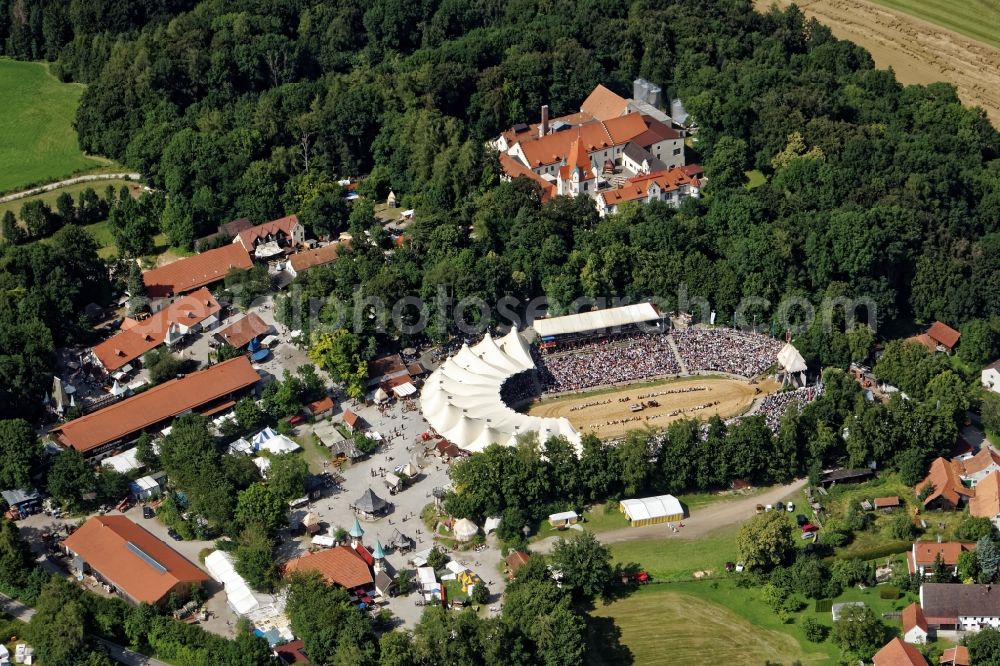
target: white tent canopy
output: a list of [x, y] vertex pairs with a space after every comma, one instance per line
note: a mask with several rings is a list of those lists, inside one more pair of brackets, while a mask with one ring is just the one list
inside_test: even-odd
[[684, 511], [680, 502], [672, 494], [652, 497], [621, 500], [621, 506], [630, 521], [639, 521], [660, 518], [666, 516], [683, 515]]
[[454, 536], [460, 541], [466, 541], [471, 539], [478, 533], [479, 529], [477, 525], [470, 520], [463, 518], [455, 522], [453, 529]]
[[396, 396], [402, 398], [415, 394], [417, 391], [416, 387], [411, 382], [407, 382], [396, 386], [392, 389]]
[[120, 473], [125, 474], [141, 468], [142, 464], [137, 460], [137, 448], [133, 447], [116, 455], [107, 458], [102, 461], [102, 466], [110, 468]]
[[807, 365], [804, 359], [797, 349], [789, 342], [778, 352], [777, 359], [783, 370], [788, 373], [800, 373], [807, 371]]
[[235, 570], [232, 559], [229, 554], [217, 549], [205, 558], [205, 568], [212, 578], [223, 585], [227, 596], [228, 604], [239, 615], [245, 615], [259, 608], [261, 603], [246, 582]]
[[422, 413], [434, 430], [457, 446], [470, 451], [480, 451], [494, 443], [505, 445], [512, 443], [517, 435], [535, 433], [542, 442], [555, 435], [563, 435], [579, 449], [581, 437], [566, 418], [544, 419], [515, 412], [501, 400], [500, 389], [506, 380], [517, 373], [533, 369], [534, 365], [527, 344], [516, 330], [512, 329], [499, 343], [487, 333], [480, 342], [472, 346], [465, 346], [454, 356], [448, 359], [428, 377], [421, 393], [420, 401]]
[[660, 315], [652, 304], [648, 303], [636, 304], [581, 313], [535, 320], [531, 325], [539, 336], [543, 337], [584, 332], [660, 320]]
[[378, 388], [375, 392], [373, 398], [376, 403], [381, 403], [387, 401], [389, 398], [388, 394], [381, 388]]

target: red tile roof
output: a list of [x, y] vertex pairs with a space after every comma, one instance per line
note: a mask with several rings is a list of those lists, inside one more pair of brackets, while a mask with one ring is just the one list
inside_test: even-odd
[[170, 418], [202, 406], [255, 384], [261, 379], [246, 357], [240, 356], [184, 377], [166, 382], [137, 395], [56, 427], [52, 431], [60, 443], [83, 453], [100, 446], [113, 442]]
[[99, 516], [91, 518], [63, 542], [65, 547], [83, 559], [89, 567], [137, 602], [156, 604], [164, 599], [177, 587], [187, 584], [202, 584], [209, 580], [208, 575], [156, 537], [124, 516]]
[[240, 232], [236, 238], [239, 243], [244, 247], [247, 252], [252, 252], [255, 247], [256, 241], [267, 236], [275, 234], [280, 231], [289, 238], [292, 234], [292, 228], [300, 223], [296, 215], [290, 215], [285, 217], [245, 229]]
[[350, 589], [372, 585], [374, 581], [369, 567], [354, 550], [346, 546], [338, 546], [305, 555], [287, 562], [284, 568], [286, 575], [297, 571], [304, 572], [317, 571], [327, 583], [334, 584]]
[[928, 624], [919, 603], [913, 602], [902, 611], [901, 618], [902, 626], [904, 634], [916, 627], [921, 628], [924, 632], [928, 632]]
[[321, 399], [307, 404], [305, 408], [313, 415], [320, 414], [330, 411], [334, 408], [334, 400], [328, 396]]
[[579, 140], [574, 140], [570, 145], [570, 149], [567, 158], [567, 163], [560, 168], [560, 176], [562, 180], [567, 181], [571, 180], [574, 169], [580, 169], [580, 182], [594, 178], [591, 162], [586, 152], [581, 149]]
[[915, 563], [919, 566], [929, 567], [933, 566], [939, 553], [944, 564], [950, 566], [955, 566], [962, 552], [974, 550], [975, 545], [971, 543], [953, 542], [914, 542], [911, 552], [914, 556]]
[[510, 552], [506, 559], [506, 563], [512, 574], [516, 575], [517, 571], [528, 562], [530, 555], [523, 551], [514, 550]]
[[352, 412], [349, 408], [343, 412], [342, 418], [343, 422], [352, 428], [356, 426], [359, 420], [358, 415]]
[[928, 666], [926, 661], [920, 652], [914, 647], [905, 643], [898, 637], [891, 641], [874, 655], [873, 660], [874, 666]]
[[1000, 453], [995, 452], [987, 443], [972, 457], [959, 462], [959, 471], [961, 475], [969, 476], [974, 475], [985, 470], [994, 465], [1000, 466]]
[[941, 322], [935, 321], [927, 331], [927, 335], [933, 340], [950, 350], [954, 348], [957, 344], [961, 335], [960, 332]]
[[556, 187], [517, 160], [504, 153], [500, 153], [499, 158], [502, 169], [506, 174], [512, 178], [523, 177], [533, 181], [540, 186], [542, 192], [541, 201], [545, 202], [556, 195]]
[[179, 326], [185, 329], [189, 328], [209, 317], [218, 313], [221, 309], [218, 302], [206, 288], [202, 288], [197, 291], [181, 298], [143, 321], [126, 320], [119, 333], [92, 348], [92, 352], [107, 372], [112, 372], [137, 359], [147, 352], [163, 343], [171, 326]]
[[943, 666], [971, 666], [971, 661], [967, 646], [957, 646], [944, 650], [940, 658], [939, 663]]
[[994, 471], [989, 474], [976, 485], [975, 495], [969, 502], [969, 514], [974, 517], [984, 517], [992, 519], [1000, 514], [1000, 472]]
[[633, 177], [627, 180], [620, 188], [602, 192], [601, 196], [608, 207], [618, 205], [630, 201], [634, 201], [647, 198], [650, 186], [654, 183], [663, 191], [667, 192], [676, 190], [685, 185], [698, 187], [701, 182], [689, 176], [680, 169], [672, 169]]
[[627, 100], [623, 98], [599, 83], [581, 105], [581, 112], [588, 114], [600, 120], [606, 120], [620, 116], [626, 112], [628, 104]]
[[268, 332], [272, 328], [255, 313], [252, 312], [219, 331], [213, 335], [228, 344], [238, 349], [247, 345], [255, 338]]
[[289, 664], [312, 664], [306, 656], [304, 652], [304, 641], [300, 639], [273, 648], [273, 652], [281, 659], [282, 663]]
[[209, 285], [223, 279], [231, 269], [252, 269], [253, 262], [246, 250], [236, 243], [228, 245], [176, 261], [143, 273], [143, 279], [149, 298], [160, 298], [179, 294]]
[[875, 508], [889, 508], [896, 507], [900, 506], [900, 500], [898, 496], [889, 497], [875, 498], [874, 502]]
[[310, 250], [300, 252], [293, 255], [289, 258], [289, 262], [293, 270], [297, 273], [304, 271], [316, 266], [328, 264], [337, 260], [340, 249], [340, 243], [336, 242]]
[[[566, 161], [573, 141], [579, 141], [581, 147], [587, 154], [627, 143], [646, 133], [648, 128], [647, 124], [654, 121], [638, 114], [631, 114], [601, 122], [586, 123], [575, 128], [554, 133], [535, 139], [526, 138], [519, 143], [530, 167], [534, 168]], [[638, 143], [645, 149], [651, 144]]]
[[934, 460], [931, 464], [928, 476], [915, 487], [915, 491], [918, 495], [928, 483], [933, 484], [933, 490], [924, 501], [924, 506], [928, 505], [936, 499], [940, 497], [956, 507], [962, 498], [975, 496], [975, 490], [965, 487], [960, 481], [956, 462], [952, 462], [940, 457]]
[[907, 338], [907, 342], [918, 344], [922, 346], [932, 353], [936, 351], [936, 343], [925, 333]]

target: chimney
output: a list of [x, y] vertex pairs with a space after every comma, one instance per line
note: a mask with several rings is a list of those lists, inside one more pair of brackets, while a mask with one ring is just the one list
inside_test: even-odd
[[541, 110], [541, 122], [539, 128], [539, 137], [545, 136], [549, 130], [549, 109], [548, 105], [542, 105]]

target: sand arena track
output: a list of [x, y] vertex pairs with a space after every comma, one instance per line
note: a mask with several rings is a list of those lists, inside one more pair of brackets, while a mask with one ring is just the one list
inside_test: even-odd
[[[727, 418], [741, 414], [748, 409], [756, 398], [775, 391], [780, 387], [770, 379], [754, 385], [745, 380], [714, 376], [690, 377], [632, 384], [618, 389], [602, 389], [538, 400], [530, 406], [528, 413], [535, 416], [554, 417], [566, 416], [581, 433], [591, 432], [602, 438], [618, 438], [630, 430], [645, 428], [662, 429], [672, 421], [682, 418], [706, 419], [715, 414]], [[651, 399], [659, 403], [658, 407], [647, 407], [639, 412], [632, 412], [630, 406]], [[665, 391], [673, 393], [640, 398]], [[701, 389], [682, 392], [673, 392], [692, 388]], [[607, 421], [619, 421], [608, 426]]]
[[[964, 105], [983, 107], [994, 126], [1000, 127], [1000, 50], [983, 43], [912, 16], [861, 0], [801, 0], [797, 3], [807, 17], [813, 17], [830, 28], [835, 36], [852, 41], [868, 50], [879, 68], [892, 67], [898, 80], [905, 84], [926, 84], [939, 81], [953, 83]], [[775, 0], [754, 0], [757, 11], [766, 11]], [[777, 0], [776, 4], [783, 8], [792, 4], [791, 0]]]

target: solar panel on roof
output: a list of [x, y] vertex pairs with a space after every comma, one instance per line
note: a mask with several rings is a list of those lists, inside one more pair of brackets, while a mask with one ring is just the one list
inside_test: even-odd
[[128, 541], [126, 543], [127, 547], [131, 552], [139, 557], [155, 570], [161, 574], [167, 573], [167, 568], [165, 567], [135, 544], [134, 542]]

